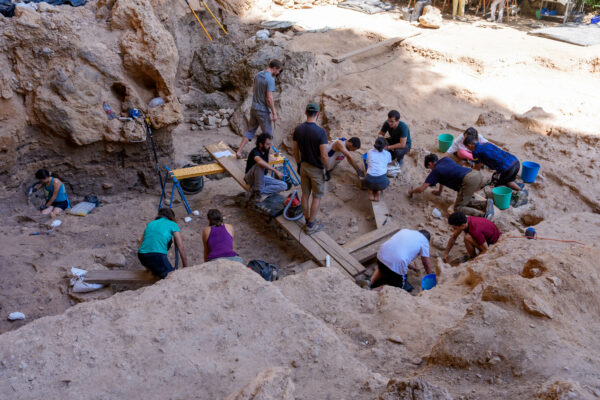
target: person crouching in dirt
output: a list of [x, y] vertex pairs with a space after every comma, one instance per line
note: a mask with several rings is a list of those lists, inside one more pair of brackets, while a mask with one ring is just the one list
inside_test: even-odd
[[473, 161], [472, 151], [467, 148], [462, 142], [468, 137], [474, 137], [479, 144], [488, 143], [488, 140], [483, 137], [475, 128], [469, 127], [465, 132], [461, 134], [455, 139], [445, 155], [451, 154], [457, 158], [463, 160]]
[[156, 219], [148, 223], [140, 240], [140, 244], [138, 250], [138, 258], [143, 266], [150, 270], [154, 275], [162, 279], [174, 270], [167, 257], [168, 251], [173, 240], [181, 256], [184, 269], [188, 266], [187, 258], [180, 229], [175, 221], [175, 215], [172, 209], [166, 208], [161, 208], [158, 212]]
[[479, 169], [483, 164], [495, 171], [491, 181], [494, 186], [506, 186], [512, 189], [518, 203], [523, 204], [526, 200], [528, 196], [528, 191], [520, 186], [516, 183], [516, 178], [520, 169], [520, 163], [517, 157], [499, 148], [491, 143], [480, 143], [471, 137], [465, 137], [463, 143], [468, 149], [472, 151], [475, 163], [475, 168]]
[[360, 178], [364, 177], [364, 171], [351, 156], [350, 152], [358, 150], [361, 146], [361, 140], [357, 137], [352, 137], [349, 139], [343, 138], [337, 139], [329, 143], [327, 147], [328, 157], [328, 165], [326, 165], [326, 181], [330, 181], [331, 173], [339, 163], [346, 159], [356, 172], [359, 177]]
[[[469, 215], [481, 217], [492, 218], [494, 211], [493, 200], [476, 200], [473, 196], [477, 191], [483, 188], [486, 184], [480, 171], [476, 171], [459, 165], [449, 157], [444, 157], [438, 160], [437, 154], [430, 154], [425, 157], [424, 164], [426, 168], [431, 170], [424, 183], [419, 187], [409, 190], [408, 195], [411, 199], [413, 194], [423, 192], [430, 186], [434, 186], [439, 183], [439, 189], [433, 192], [435, 195], [440, 196], [445, 185], [458, 193], [454, 205], [454, 211], [459, 211]], [[485, 213], [479, 210], [486, 210]]]
[[387, 141], [386, 150], [390, 152], [392, 156], [392, 159], [396, 161], [396, 167], [401, 167], [405, 155], [410, 152], [412, 144], [410, 135], [410, 131], [406, 123], [400, 121], [400, 113], [396, 110], [392, 110], [388, 112], [388, 117], [379, 131], [378, 136], [385, 136], [386, 133], [389, 133], [389, 138], [385, 140]]
[[468, 253], [468, 259], [474, 258], [477, 254], [476, 250], [479, 250], [479, 255], [483, 254], [488, 251], [488, 246], [496, 243], [500, 237], [501, 233], [493, 222], [485, 218], [467, 216], [461, 212], [455, 212], [448, 217], [448, 223], [455, 229], [448, 242], [442, 257], [443, 262], [448, 262], [449, 253], [454, 245], [457, 238], [464, 232], [464, 243]]
[[42, 168], [35, 173], [36, 180], [37, 178], [39, 182], [39, 187], [43, 188], [46, 193], [46, 202], [40, 207], [41, 213], [45, 215], [49, 214], [53, 217], [61, 213], [68, 208], [70, 205], [66, 192], [64, 184], [59, 178], [55, 177], [48, 171]]
[[204, 261], [207, 262], [216, 259], [222, 258], [243, 263], [242, 258], [233, 250], [234, 230], [232, 225], [223, 223], [223, 217], [220, 211], [216, 209], [210, 209], [207, 214], [209, 223], [209, 227], [205, 227], [202, 232], [202, 237], [204, 248]]
[[[257, 138], [256, 143], [256, 147], [249, 153], [246, 165], [244, 180], [250, 185], [249, 192], [250, 198], [258, 202], [263, 201], [266, 196], [283, 191], [287, 189], [287, 185], [283, 180], [283, 174], [269, 164], [269, 154], [271, 147], [271, 137], [266, 133], [262, 133]], [[274, 172], [277, 179], [267, 175], [268, 171]]]
[[394, 235], [381, 246], [377, 254], [377, 267], [370, 279], [370, 283], [369, 287], [373, 289], [383, 285], [388, 285], [403, 288], [405, 287], [407, 273], [409, 268], [417, 270], [416, 266], [410, 265], [417, 256], [421, 256], [421, 261], [427, 273], [429, 274], [433, 273], [429, 258], [429, 243], [431, 238], [430, 233], [426, 230], [417, 230], [402, 229]]
[[369, 150], [367, 154], [367, 174], [364, 180], [364, 186], [369, 192], [369, 200], [378, 202], [380, 200], [381, 192], [388, 187], [390, 182], [386, 174], [387, 170], [387, 166], [392, 160], [389, 152], [384, 150], [386, 145], [384, 137], [380, 137], [375, 140], [374, 149]]

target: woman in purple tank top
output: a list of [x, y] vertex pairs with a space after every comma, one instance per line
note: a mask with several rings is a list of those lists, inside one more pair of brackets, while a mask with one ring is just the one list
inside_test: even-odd
[[204, 261], [207, 262], [219, 258], [223, 258], [242, 263], [244, 262], [233, 249], [234, 229], [232, 225], [223, 223], [223, 218], [221, 212], [215, 208], [208, 211], [207, 216], [209, 223], [209, 227], [204, 228], [202, 232], [202, 238], [204, 246]]

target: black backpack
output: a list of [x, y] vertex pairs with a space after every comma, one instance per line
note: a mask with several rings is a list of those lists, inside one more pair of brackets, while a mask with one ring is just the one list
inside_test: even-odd
[[251, 260], [247, 266], [249, 268], [260, 275], [267, 281], [274, 281], [279, 279], [278, 271], [278, 266], [274, 265], [261, 260]]

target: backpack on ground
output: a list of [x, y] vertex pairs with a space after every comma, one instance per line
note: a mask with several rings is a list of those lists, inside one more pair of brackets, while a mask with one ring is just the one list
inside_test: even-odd
[[274, 281], [279, 279], [278, 271], [278, 267], [276, 265], [268, 263], [264, 261], [260, 260], [251, 260], [247, 266], [249, 268], [260, 275], [267, 281]]

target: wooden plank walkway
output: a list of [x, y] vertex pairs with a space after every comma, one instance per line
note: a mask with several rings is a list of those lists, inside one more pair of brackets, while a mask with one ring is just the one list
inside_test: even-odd
[[386, 224], [391, 222], [391, 217], [387, 217], [390, 214], [386, 204], [382, 200], [378, 202], [371, 201], [372, 208], [375, 219], [376, 227], [381, 229]]
[[[225, 173], [226, 171], [220, 164], [216, 163], [210, 163], [212, 164], [207, 164], [184, 168], [176, 169], [172, 171], [174, 177], [179, 180], [201, 176], [217, 174], [221, 173]], [[280, 155], [276, 157], [272, 157], [269, 161], [271, 165], [283, 164], [284, 160], [285, 160], [283, 156]]]
[[373, 49], [388, 45], [392, 45], [396, 43], [421, 34], [420, 32], [416, 32], [418, 33], [413, 33], [406, 35], [402, 37], [396, 37], [372, 44], [367, 46], [344, 54], [334, 58], [331, 60], [335, 63], [339, 63], [342, 62], [351, 57], [362, 54]]
[[[340, 246], [324, 232], [320, 232], [311, 236], [307, 235], [304, 231], [302, 226], [298, 222], [285, 220], [282, 215], [274, 220], [300, 244], [303, 249], [308, 252], [317, 264], [324, 266], [327, 254], [331, 259], [331, 266], [340, 269], [352, 277], [365, 269], [351, 254]], [[220, 142], [217, 144], [207, 145], [206, 149], [227, 172], [241, 185], [244, 190], [248, 190], [248, 186], [243, 179], [244, 174], [234, 153], [226, 144]], [[229, 151], [233, 154], [230, 156], [216, 157], [219, 153], [225, 151]]]
[[85, 283], [104, 284], [125, 284], [140, 283], [151, 284], [159, 280], [157, 277], [147, 270], [100, 270], [96, 271], [89, 271], [84, 278]]

